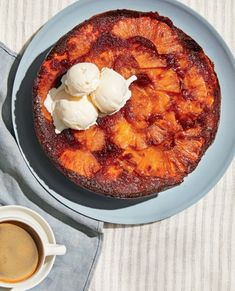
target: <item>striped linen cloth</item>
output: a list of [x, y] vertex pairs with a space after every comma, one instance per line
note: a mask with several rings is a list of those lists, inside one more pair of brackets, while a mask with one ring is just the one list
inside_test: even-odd
[[[105, 224], [104, 233], [104, 246], [89, 291], [181, 291], [235, 291], [235, 163], [233, 162], [225, 175], [212, 191], [204, 198], [192, 207], [169, 219], [145, 225], [128, 226]], [[13, 50], [19, 52], [25, 44], [38, 29], [43, 24], [51, 17], [66, 6], [74, 2], [74, 0], [0, 0], [0, 40]], [[180, 0], [185, 4], [191, 7], [207, 19], [223, 37], [231, 49], [235, 54], [235, 0]]]

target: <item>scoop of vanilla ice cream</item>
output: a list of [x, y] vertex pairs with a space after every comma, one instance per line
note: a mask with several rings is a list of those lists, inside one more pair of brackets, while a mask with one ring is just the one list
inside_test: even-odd
[[133, 76], [127, 80], [121, 75], [113, 70], [114, 69], [104, 68], [101, 73], [100, 82], [98, 88], [91, 94], [93, 102], [101, 112], [107, 114], [111, 114], [116, 112], [125, 105], [127, 101], [131, 96], [131, 92], [128, 87], [131, 83], [137, 79], [136, 76]]
[[70, 96], [67, 92], [66, 94], [65, 89], [64, 82], [65, 76], [63, 76], [61, 80], [62, 84], [57, 88], [52, 88], [48, 93], [46, 98], [44, 102], [44, 105], [49, 113], [52, 115], [53, 108], [55, 100], [56, 101], [62, 99], [75, 99]]
[[100, 72], [97, 66], [91, 63], [80, 63], [70, 68], [67, 73], [61, 78], [61, 85], [57, 88], [52, 88], [49, 92], [43, 104], [52, 116], [55, 127], [55, 132], [59, 133], [65, 129], [70, 128], [78, 130], [84, 130], [95, 124], [98, 117], [98, 108], [101, 113], [108, 114], [113, 114], [122, 108], [131, 96], [131, 92], [129, 89], [130, 84], [137, 79], [135, 75], [127, 80], [122, 76], [113, 70], [108, 68], [105, 68]]
[[74, 100], [62, 99], [58, 100], [54, 103], [53, 110], [53, 119], [57, 134], [60, 133], [63, 129], [68, 128], [79, 130], [84, 130], [95, 124], [98, 117], [98, 113], [96, 109], [93, 105], [89, 100], [87, 96], [83, 96], [78, 100]]
[[92, 63], [88, 63], [84, 62], [85, 63], [79, 63], [73, 66], [68, 70], [64, 81], [65, 87], [65, 91], [69, 94], [73, 96], [81, 96], [90, 94], [92, 91], [96, 90], [96, 89], [99, 84], [100, 77], [100, 73], [99, 69], [96, 65]]

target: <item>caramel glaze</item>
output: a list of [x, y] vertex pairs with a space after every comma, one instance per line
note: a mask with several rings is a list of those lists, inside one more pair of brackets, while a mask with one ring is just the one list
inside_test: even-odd
[[[77, 26], [58, 41], [41, 66], [33, 90], [33, 103], [34, 121], [37, 137], [46, 153], [63, 173], [75, 183], [92, 191], [119, 198], [133, 198], [148, 195], [159, 192], [182, 182], [184, 177], [194, 170], [208, 147], [214, 140], [218, 125], [220, 112], [220, 88], [213, 64], [196, 42], [175, 26], [168, 18], [160, 16], [155, 12], [148, 13], [124, 10], [116, 10], [97, 15]], [[99, 118], [96, 125], [85, 131], [78, 131], [67, 129], [60, 134], [56, 136], [51, 117], [44, 107], [43, 103], [49, 90], [55, 86], [59, 86], [61, 77], [73, 64], [86, 61], [95, 63], [99, 68], [106, 67], [112, 68], [127, 78], [135, 73], [137, 80], [131, 84], [132, 97], [120, 111], [113, 115]]]

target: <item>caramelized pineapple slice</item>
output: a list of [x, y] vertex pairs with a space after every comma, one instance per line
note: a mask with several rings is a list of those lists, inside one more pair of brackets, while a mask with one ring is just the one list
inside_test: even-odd
[[145, 176], [149, 176], [163, 178], [167, 177], [169, 174], [174, 175], [174, 169], [169, 166], [168, 158], [166, 154], [162, 151], [160, 147], [150, 147], [146, 149], [138, 151], [134, 151], [130, 149], [126, 149], [123, 154], [124, 159], [122, 160], [123, 164], [123, 167], [128, 169], [128, 167], [135, 171], [139, 174]]
[[143, 128], [147, 127], [147, 123], [146, 121], [152, 113], [152, 109], [153, 105], [151, 101], [150, 97], [146, 91], [146, 89], [136, 86], [133, 85], [131, 88], [132, 96], [129, 102], [128, 107], [128, 115], [131, 122], [136, 128]]
[[178, 138], [180, 139], [175, 139], [175, 143], [176, 145], [175, 150], [176, 150], [187, 160], [191, 162], [195, 162], [197, 160], [201, 150], [204, 143], [204, 139], [202, 138], [189, 139], [187, 138]]
[[147, 139], [149, 144], [157, 145], [158, 144], [162, 143], [168, 136], [167, 130], [165, 130], [160, 127], [156, 124], [153, 124], [149, 127], [148, 127], [146, 135], [147, 135]]
[[[193, 164], [193, 162], [197, 161], [204, 143], [204, 139], [202, 138], [193, 138], [186, 136], [183, 138], [176, 138], [175, 141], [175, 147], [172, 149], [166, 152], [168, 157], [169, 163], [173, 165], [177, 174], [183, 177], [188, 171], [188, 165]], [[195, 135], [198, 130], [198, 129], [193, 130], [190, 130], [189, 134], [193, 135], [194, 133]]]
[[148, 39], [152, 39], [154, 34], [156, 34], [156, 26], [160, 23], [156, 20], [151, 19], [148, 17], [142, 17], [140, 18], [126, 18], [117, 22], [114, 26], [112, 30], [112, 33], [117, 36], [121, 38], [126, 39], [137, 36], [141, 36], [146, 38]]
[[176, 32], [169, 27], [166, 23], [160, 22], [157, 27], [157, 32], [155, 36], [154, 34], [154, 38], [153, 41], [157, 48], [159, 54], [179, 53], [182, 52], [183, 49], [178, 40], [178, 36]]
[[170, 99], [171, 99], [169, 95], [165, 92], [161, 91], [156, 91], [156, 92], [152, 94], [151, 98], [152, 106], [152, 114], [161, 114], [165, 112], [167, 108], [170, 104]]
[[122, 169], [121, 168], [114, 165], [110, 165], [109, 167], [108, 165], [104, 171], [104, 176], [107, 177], [108, 180], [117, 180], [118, 176], [122, 173]]
[[202, 129], [200, 126], [196, 126], [198, 127], [191, 128], [183, 132], [183, 134], [184, 136], [189, 138], [192, 137], [196, 137], [200, 136]]
[[77, 34], [68, 39], [67, 43], [68, 51], [67, 49], [68, 56], [70, 61], [74, 61], [80, 57], [86, 54], [90, 49], [91, 45], [99, 36], [99, 31], [94, 29], [93, 25], [89, 24], [82, 27]]
[[97, 151], [102, 150], [102, 149], [105, 144], [105, 136], [104, 131], [100, 128], [97, 126], [95, 125], [86, 130], [78, 131], [74, 131], [74, 137], [81, 143], [84, 148], [90, 151]]
[[126, 80], [127, 79], [136, 74], [138, 66], [138, 62], [136, 60], [130, 53], [128, 50], [123, 50], [125, 51], [121, 51], [121, 53], [116, 59], [113, 66], [113, 69], [123, 76]]
[[181, 114], [192, 114], [196, 116], [200, 114], [203, 110], [199, 102], [197, 102], [190, 100], [180, 100], [177, 104], [177, 106]]
[[155, 122], [155, 123], [163, 129], [164, 129], [170, 133], [175, 133], [182, 130], [182, 128], [178, 121], [177, 120], [173, 111], [171, 111], [164, 114], [163, 119], [160, 119]]
[[121, 117], [121, 118], [117, 120], [117, 121], [111, 129], [112, 133], [112, 141], [121, 148], [125, 149], [128, 147], [133, 147], [138, 150], [146, 148], [147, 146], [145, 138], [145, 134], [137, 132], [127, 121], [125, 118]]
[[169, 163], [169, 167], [175, 170], [175, 175], [182, 177], [187, 173], [187, 164], [185, 160], [182, 157], [181, 153], [177, 150], [173, 149], [173, 150], [167, 152], [167, 156]]
[[166, 67], [167, 63], [166, 64], [166, 59], [159, 56], [153, 51], [149, 50], [144, 47], [139, 46], [134, 44], [131, 44], [131, 46], [124, 50], [124, 54], [120, 54], [116, 59], [114, 63], [114, 69], [118, 72], [123, 75], [123, 77], [127, 79], [131, 76], [139, 73], [143, 70], [144, 73], [146, 69], [157, 68]]
[[135, 58], [138, 63], [139, 67], [142, 69], [157, 68], [166, 67], [167, 64], [165, 59], [161, 58], [156, 54], [151, 53], [143, 49], [137, 48], [131, 50], [131, 55]]
[[137, 172], [146, 176], [151, 176], [164, 177], [166, 174], [166, 164], [164, 158], [164, 153], [160, 150], [158, 148], [150, 147], [144, 152], [143, 153], [142, 158], [137, 168]]
[[151, 19], [147, 17], [143, 17], [139, 18], [128, 18], [121, 20], [114, 25], [112, 32], [115, 35], [121, 38], [126, 39], [137, 36], [141, 36], [147, 39], [152, 41], [156, 47], [159, 54], [178, 53], [182, 51], [182, 47], [179, 43], [177, 34], [165, 23], [157, 21], [156, 19]]
[[188, 54], [182, 53], [181, 53], [177, 55], [177, 61], [179, 65], [179, 69], [183, 70], [187, 70], [189, 67], [190, 65], [191, 67], [191, 60], [189, 58]]
[[148, 75], [149, 77], [152, 81], [154, 85], [155, 90], [159, 90], [176, 93], [180, 93], [180, 85], [178, 77], [176, 73], [173, 69], [168, 69], [161, 68], [157, 69], [152, 69], [148, 70]]
[[106, 50], [98, 54], [96, 52], [92, 54], [92, 53], [86, 56], [85, 55], [84, 61], [87, 62], [95, 63], [100, 70], [105, 67], [112, 68], [114, 64], [116, 59], [120, 53], [118, 50], [112, 49], [114, 50], [111, 49], [107, 50]]
[[[195, 99], [196, 100], [200, 102], [206, 103], [207, 101], [207, 91], [206, 84], [201, 74], [199, 74], [198, 69], [195, 67], [193, 67], [187, 71], [183, 80], [184, 86]], [[210, 99], [209, 101], [209, 105], [211, 103]]]
[[67, 169], [75, 172], [82, 176], [91, 177], [98, 171], [101, 167], [97, 160], [96, 159], [90, 152], [81, 150], [76, 150], [76, 151], [68, 149], [64, 151], [60, 158], [60, 162], [62, 166], [63, 166]]

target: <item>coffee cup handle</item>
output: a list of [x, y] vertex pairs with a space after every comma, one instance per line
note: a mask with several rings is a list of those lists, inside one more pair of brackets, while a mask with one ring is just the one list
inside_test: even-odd
[[46, 244], [45, 247], [45, 256], [60, 255], [64, 255], [66, 252], [66, 247], [64, 245], [52, 244]]

